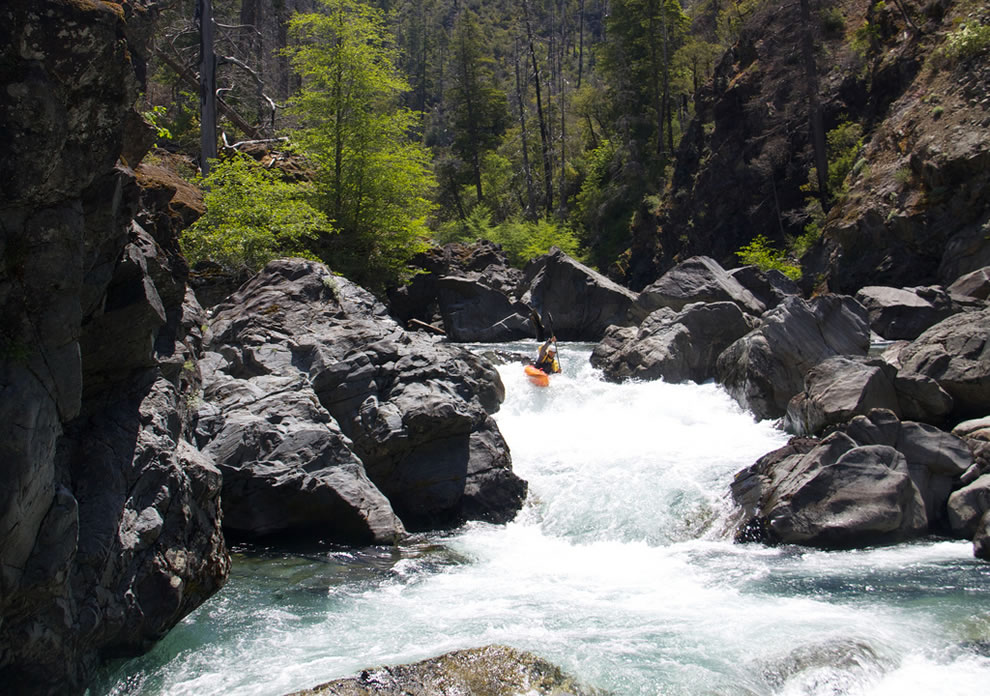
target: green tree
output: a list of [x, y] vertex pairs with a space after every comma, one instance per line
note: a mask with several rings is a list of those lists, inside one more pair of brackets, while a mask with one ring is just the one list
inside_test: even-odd
[[209, 175], [204, 179], [206, 212], [183, 233], [180, 242], [183, 252], [191, 264], [208, 259], [231, 268], [247, 267], [255, 271], [274, 258], [289, 256], [313, 257], [309, 249], [318, 237], [327, 235], [333, 230], [326, 216], [309, 203], [312, 193], [310, 187], [285, 181], [276, 173], [265, 169], [246, 156], [238, 155], [231, 159], [214, 161]]
[[453, 57], [453, 85], [448, 95], [449, 105], [453, 113], [454, 138], [453, 148], [457, 155], [469, 165], [478, 203], [483, 202], [482, 164], [485, 154], [497, 148], [508, 123], [508, 103], [505, 93], [496, 86], [492, 67], [493, 59], [489, 56], [487, 44], [479, 27], [477, 16], [468, 9], [459, 15], [454, 31], [452, 43]]
[[426, 219], [432, 209], [429, 199], [434, 183], [430, 172], [428, 150], [410, 137], [417, 124], [417, 114], [398, 105], [400, 98], [410, 88], [395, 68], [394, 48], [380, 10], [353, 0], [320, 0], [325, 12], [295, 15], [289, 25], [293, 44], [288, 50], [292, 66], [303, 78], [300, 92], [291, 101], [292, 113], [299, 119], [300, 129], [296, 137], [302, 149], [318, 169], [318, 186], [322, 207], [340, 234], [325, 240], [318, 251], [332, 267], [356, 281], [377, 290], [402, 281], [409, 257], [425, 248]]

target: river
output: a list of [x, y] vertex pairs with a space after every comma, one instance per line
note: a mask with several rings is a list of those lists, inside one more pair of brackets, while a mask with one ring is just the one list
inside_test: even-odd
[[[515, 521], [502, 527], [477, 522], [451, 533], [416, 536], [400, 547], [354, 550], [332, 547], [290, 553], [253, 547], [234, 549], [230, 582], [146, 655], [107, 667], [90, 689], [89, 695], [280, 695], [380, 665], [415, 661], [457, 649], [499, 643], [535, 652], [588, 684], [622, 696], [839, 695], [979, 694], [990, 684], [990, 564], [974, 560], [970, 543], [936, 539], [894, 547], [845, 552], [733, 544], [725, 538], [726, 492], [734, 473], [787, 441], [769, 422], [756, 422], [715, 385], [644, 383], [616, 385], [603, 382], [588, 361], [590, 345], [563, 344], [560, 355], [563, 370], [545, 390], [528, 384], [518, 363], [500, 367], [507, 397], [496, 418], [512, 452], [515, 471], [530, 483], [528, 504]], [[501, 347], [533, 351], [533, 342]]]

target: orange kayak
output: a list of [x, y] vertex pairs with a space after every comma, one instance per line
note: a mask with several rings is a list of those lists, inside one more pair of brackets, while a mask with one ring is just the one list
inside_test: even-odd
[[524, 370], [530, 381], [536, 386], [545, 387], [549, 385], [549, 375], [533, 365], [526, 365]]

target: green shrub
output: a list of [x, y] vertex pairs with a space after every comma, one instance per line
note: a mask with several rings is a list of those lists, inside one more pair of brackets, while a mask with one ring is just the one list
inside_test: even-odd
[[319, 235], [331, 233], [332, 229], [327, 217], [308, 202], [309, 190], [305, 185], [286, 182], [276, 173], [265, 169], [247, 157], [236, 156], [230, 159], [216, 161], [209, 175], [201, 181], [205, 189], [206, 213], [184, 232], [180, 241], [183, 252], [191, 264], [204, 260], [210, 260], [232, 268], [246, 266], [255, 271], [272, 259], [287, 256], [302, 256], [314, 258], [307, 245]]
[[793, 280], [800, 280], [802, 273], [800, 267], [787, 261], [784, 253], [774, 247], [764, 235], [758, 235], [748, 244], [743, 247], [735, 253], [744, 264], [757, 266], [761, 271], [777, 270]]
[[944, 43], [936, 53], [937, 61], [942, 65], [950, 65], [970, 59], [990, 49], [990, 25], [983, 25], [973, 22], [967, 22], [954, 31], [948, 34]]

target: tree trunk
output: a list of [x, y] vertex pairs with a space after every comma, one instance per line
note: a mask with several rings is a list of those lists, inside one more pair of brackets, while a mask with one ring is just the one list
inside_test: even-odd
[[214, 52], [214, 32], [212, 0], [198, 0], [197, 11], [200, 29], [200, 60], [199, 64], [201, 139], [201, 159], [200, 166], [203, 176], [208, 176], [210, 167], [210, 161], [217, 158], [216, 80], [216, 58]]
[[551, 215], [553, 210], [553, 192], [552, 177], [551, 146], [542, 102], [540, 74], [528, 7], [528, 0], [523, 0], [523, 6], [526, 32], [533, 71], [537, 103], [537, 110], [541, 139], [541, 148], [543, 160], [545, 198], [544, 205], [547, 216]]
[[519, 115], [522, 157], [527, 197], [527, 217], [534, 216], [536, 209], [533, 178], [528, 155], [528, 137], [525, 113], [525, 97], [527, 90], [523, 88], [521, 72], [519, 64], [518, 43], [514, 52], [514, 60], [516, 91]]
[[814, 158], [817, 175], [820, 201], [823, 211], [827, 213], [829, 206], [828, 199], [829, 195], [827, 177], [828, 165], [824, 127], [819, 98], [819, 91], [812, 32], [812, 23], [809, 0], [800, 0], [800, 8], [802, 23], [802, 51], [809, 111], [809, 124], [814, 153]]

